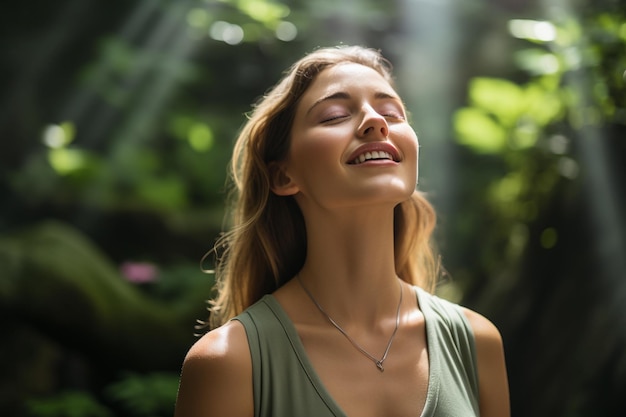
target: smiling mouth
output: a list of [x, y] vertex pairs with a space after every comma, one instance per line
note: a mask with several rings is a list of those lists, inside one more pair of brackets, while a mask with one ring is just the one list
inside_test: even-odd
[[392, 161], [397, 162], [390, 153], [383, 151], [368, 151], [360, 155], [350, 162], [348, 163], [356, 165], [363, 163], [367, 161], [376, 160], [388, 160]]

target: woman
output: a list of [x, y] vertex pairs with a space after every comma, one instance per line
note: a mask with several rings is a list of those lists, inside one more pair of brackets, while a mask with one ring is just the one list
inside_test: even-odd
[[225, 251], [218, 263], [218, 294], [211, 313], [212, 330], [203, 336], [190, 350], [184, 362], [176, 410], [176, 417], [222, 416], [351, 417], [409, 416], [500, 417], [509, 415], [507, 379], [501, 338], [496, 328], [481, 315], [430, 295], [436, 269], [429, 241], [435, 221], [434, 211], [417, 190], [418, 140], [407, 120], [405, 107], [393, 87], [390, 64], [375, 51], [359, 47], [321, 48], [299, 60], [258, 104], [235, 144], [232, 170], [235, 189], [233, 228], [217, 246]]

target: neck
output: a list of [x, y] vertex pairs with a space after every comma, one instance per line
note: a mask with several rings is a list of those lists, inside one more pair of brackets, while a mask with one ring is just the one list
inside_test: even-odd
[[375, 323], [383, 315], [395, 314], [394, 308], [397, 304], [399, 295], [394, 256], [393, 210], [385, 209], [353, 210], [341, 213], [331, 213], [325, 212], [307, 215], [307, 257], [300, 274], [300, 279], [324, 309], [335, 318], [344, 322], [356, 320]]

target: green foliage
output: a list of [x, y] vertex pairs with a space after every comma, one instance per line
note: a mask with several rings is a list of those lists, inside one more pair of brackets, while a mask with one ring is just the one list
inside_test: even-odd
[[464, 108], [456, 112], [454, 121], [459, 143], [469, 146], [476, 152], [487, 153], [500, 153], [506, 146], [506, 132], [488, 113], [481, 109], [477, 108]]
[[106, 388], [105, 394], [118, 404], [125, 411], [125, 415], [131, 417], [168, 417], [173, 415], [179, 379], [178, 375], [166, 373], [154, 373], [143, 375], [129, 373], [121, 380], [113, 384]]
[[246, 14], [255, 20], [269, 27], [275, 27], [277, 22], [288, 16], [290, 11], [288, 6], [279, 2], [268, 0], [237, 0], [233, 2], [240, 11]]
[[[571, 19], [558, 23], [530, 21], [515, 21], [511, 26], [513, 35], [541, 44], [544, 48], [534, 47], [516, 52], [517, 65], [531, 74], [530, 81], [522, 86], [504, 79], [478, 77], [471, 81], [469, 89], [469, 107], [459, 110], [454, 121], [458, 142], [480, 153], [500, 154], [534, 146], [551, 133], [550, 127], [559, 125], [559, 130], [568, 126], [576, 130], [590, 124], [596, 125], [605, 122], [626, 123], [623, 112], [626, 89], [623, 70], [626, 66], [626, 56], [616, 53], [626, 48], [624, 36], [626, 22], [618, 15], [601, 14], [587, 22], [581, 22]], [[552, 28], [556, 37], [541, 41], [531, 29], [538, 26]], [[601, 62], [611, 67], [610, 71], [603, 71]], [[527, 30], [519, 29], [520, 25], [532, 27]], [[585, 38], [583, 24], [589, 33]]]
[[[267, 83], [257, 75], [262, 70], [255, 55], [263, 48], [277, 56], [290, 54], [285, 42], [297, 38], [298, 30], [294, 22], [304, 22], [300, 3], [289, 4], [275, 0], [194, 0], [186, 2], [156, 1], [140, 1], [127, 7], [128, 18], [120, 32], [99, 32], [91, 41], [89, 54], [79, 67], [71, 67], [69, 61], [63, 61], [63, 78], [73, 77], [73, 81], [65, 88], [60, 121], [48, 121], [41, 129], [39, 143], [34, 143], [21, 166], [7, 173], [8, 185], [16, 197], [33, 205], [50, 205], [61, 208], [77, 204], [100, 210], [136, 210], [167, 215], [201, 206], [222, 206], [224, 185], [232, 141], [242, 120], [243, 109], [237, 109], [237, 100], [249, 103], [262, 92], [257, 85]], [[256, 90], [243, 100], [236, 97], [228, 87], [242, 83], [256, 85]], [[221, 47], [242, 43], [242, 52]], [[212, 229], [220, 229], [220, 222], [213, 222]]]
[[[522, 82], [498, 78], [475, 77], [469, 84], [466, 107], [460, 108], [454, 115], [455, 140], [478, 161], [473, 175], [466, 178], [462, 187], [469, 197], [464, 201], [465, 210], [456, 217], [456, 230], [468, 238], [479, 236], [483, 238], [479, 256], [489, 275], [499, 276], [489, 283], [494, 288], [504, 285], [500, 274], [504, 271], [514, 271], [526, 249], [532, 245], [548, 250], [559, 244], [560, 231], [548, 224], [535, 242], [529, 240], [529, 228], [542, 214], [556, 189], [566, 184], [580, 180], [581, 163], [573, 152], [573, 144], [591, 129], [602, 129], [612, 125], [626, 125], [626, 36], [626, 17], [620, 14], [598, 13], [579, 20], [567, 16], [553, 21], [511, 20], [509, 28], [512, 35], [528, 42], [532, 45], [515, 52], [515, 64], [527, 74]], [[491, 223], [487, 231], [482, 228], [487, 218]], [[602, 140], [601, 135], [583, 140]]]
[[111, 410], [122, 410], [124, 416], [131, 417], [168, 417], [173, 415], [179, 379], [178, 374], [168, 373], [151, 373], [147, 374], [127, 373], [118, 381], [106, 387], [103, 393], [108, 406], [88, 392], [78, 391], [65, 391], [52, 396], [41, 398], [31, 398], [26, 401], [26, 410], [29, 417], [112, 417], [117, 414]]
[[520, 150], [535, 146], [546, 126], [562, 118], [564, 105], [560, 97], [562, 93], [543, 80], [532, 81], [524, 87], [503, 79], [476, 78], [471, 81], [469, 89], [469, 107], [458, 110], [455, 117], [455, 126], [459, 143], [471, 147], [475, 152], [497, 154], [510, 150]]
[[[0, 242], [0, 293], [2, 305], [23, 320], [32, 320], [39, 327], [51, 329], [55, 336], [81, 351], [88, 351], [91, 358], [104, 366], [110, 362], [129, 370], [131, 366], [142, 369], [158, 366], [178, 366], [184, 353], [193, 339], [193, 325], [208, 295], [211, 282], [190, 277], [196, 292], [186, 294], [187, 305], [173, 305], [148, 295], [126, 280], [101, 250], [79, 231], [60, 223], [50, 222], [35, 226], [18, 234], [1, 237]], [[59, 303], [58, 299], [72, 301]]]
[[66, 391], [51, 397], [43, 398], [30, 399], [26, 401], [26, 409], [29, 417], [114, 417], [113, 413], [107, 408], [98, 402], [90, 393], [79, 391]]
[[[188, 305], [190, 296], [199, 292], [205, 292], [214, 285], [213, 275], [208, 273], [202, 272], [198, 264], [188, 263], [183, 264], [174, 265], [161, 269], [158, 277], [151, 292], [153, 296], [160, 300], [182, 305]], [[192, 297], [197, 300], [197, 296]]]

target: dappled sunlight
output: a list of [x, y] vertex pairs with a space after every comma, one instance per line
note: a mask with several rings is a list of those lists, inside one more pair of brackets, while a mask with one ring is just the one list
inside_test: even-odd
[[522, 19], [513, 19], [508, 22], [509, 31], [514, 37], [522, 39], [535, 40], [543, 42], [548, 42], [556, 40], [557, 34], [556, 28], [550, 21], [541, 21]]

